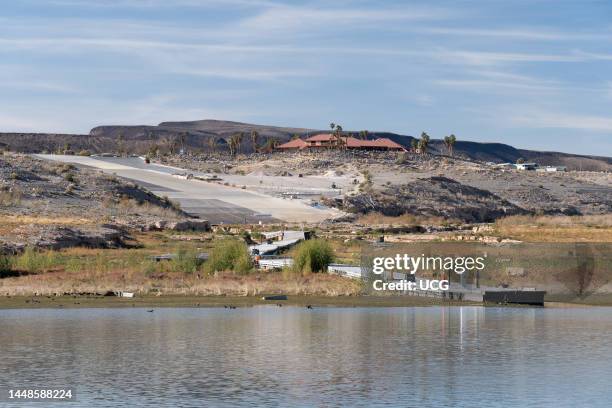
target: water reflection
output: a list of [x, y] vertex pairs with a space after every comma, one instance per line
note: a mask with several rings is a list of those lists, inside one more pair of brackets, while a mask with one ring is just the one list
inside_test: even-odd
[[455, 307], [417, 308], [323, 308], [311, 310], [288, 307], [255, 307], [235, 310], [217, 309], [158, 309], [152, 314], [140, 309], [24, 310], [0, 311], [0, 385], [46, 387], [76, 385], [79, 406], [109, 406], [110, 402], [133, 406], [202, 406], [207, 405], [248, 406], [256, 405], [281, 406], [372, 406], [388, 404], [395, 406], [610, 406], [610, 393], [604, 378], [611, 378], [612, 367], [607, 360], [611, 351], [612, 314], [605, 308], [563, 309]]

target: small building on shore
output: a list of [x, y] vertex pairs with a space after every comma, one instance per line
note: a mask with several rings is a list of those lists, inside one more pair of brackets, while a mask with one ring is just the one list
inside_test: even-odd
[[531, 162], [529, 163], [518, 163], [516, 164], [516, 168], [517, 170], [530, 171], [536, 170], [539, 167], [537, 163]]
[[565, 166], [546, 166], [545, 170], [548, 172], [565, 172], [567, 171], [567, 167]]
[[387, 151], [407, 151], [403, 146], [387, 138], [379, 138], [372, 140], [363, 140], [348, 136], [337, 137], [332, 134], [320, 134], [304, 139], [294, 139], [277, 147], [280, 150], [292, 150], [315, 149], [321, 148], [334, 149], [372, 150]]

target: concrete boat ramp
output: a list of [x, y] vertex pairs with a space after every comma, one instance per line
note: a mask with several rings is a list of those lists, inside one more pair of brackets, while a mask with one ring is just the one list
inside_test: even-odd
[[[169, 166], [154, 164], [146, 164], [142, 158], [136, 157], [125, 158], [111, 157], [89, 157], [66, 155], [42, 155], [34, 155], [39, 158], [94, 168], [108, 174], [114, 174], [122, 178], [128, 179], [160, 196], [165, 196], [180, 203], [183, 210], [215, 224], [269, 223], [282, 221], [291, 222], [315, 223], [342, 215], [336, 209], [312, 207], [307, 201], [294, 199], [285, 199], [242, 188], [227, 186], [214, 182], [205, 181], [209, 175]], [[186, 177], [185, 174], [192, 174], [194, 177]]]

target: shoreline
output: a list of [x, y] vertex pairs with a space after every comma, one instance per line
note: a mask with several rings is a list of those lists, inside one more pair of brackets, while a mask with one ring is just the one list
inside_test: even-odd
[[[65, 309], [88, 308], [127, 308], [131, 307], [146, 308], [182, 308], [191, 307], [195, 308], [222, 307], [249, 307], [267, 305], [276, 305], [302, 307], [310, 306], [315, 307], [416, 307], [449, 306], [514, 307], [532, 307], [525, 305], [489, 305], [478, 302], [458, 301], [450, 301], [433, 298], [406, 296], [399, 297], [393, 296], [288, 296], [287, 300], [263, 300], [261, 296], [188, 296], [174, 295], [152, 296], [142, 296], [131, 298], [125, 298], [110, 296], [82, 296], [67, 295], [63, 296], [0, 296], [0, 310], [9, 309]], [[564, 308], [610, 306], [610, 305], [561, 302], [545, 302], [544, 308]]]
[[306, 295], [288, 296], [286, 300], [263, 300], [261, 296], [196, 296], [186, 295], [139, 296], [132, 298], [124, 298], [112, 296], [76, 296], [72, 295], [54, 296], [4, 296], [0, 297], [0, 309], [34, 309], [51, 308], [55, 309], [68, 308], [96, 308], [161, 307], [165, 308], [202, 307], [249, 307], [267, 305], [276, 305], [305, 307], [309, 305], [313, 307], [419, 307], [449, 305], [455, 306], [462, 305], [470, 306], [481, 304], [476, 302], [446, 301], [434, 298], [408, 296], [404, 297], [386, 296], [310, 296]]

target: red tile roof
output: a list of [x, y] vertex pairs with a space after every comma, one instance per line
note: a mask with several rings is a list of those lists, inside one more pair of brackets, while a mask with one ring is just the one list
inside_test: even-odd
[[297, 138], [299, 139], [294, 139], [288, 142], [278, 146], [278, 148], [285, 149], [290, 149], [294, 148], [295, 149], [299, 149], [303, 148], [307, 146], [307, 143], [301, 139]]
[[[343, 136], [342, 138], [347, 148], [385, 148], [389, 149], [406, 150], [403, 146], [387, 138], [381, 138], [373, 140], [362, 140], [349, 136]], [[304, 148], [318, 142], [326, 142], [335, 141], [335, 135], [327, 133], [329, 134], [319, 134], [308, 138], [304, 140], [296, 139], [279, 146], [279, 148]]]
[[306, 142], [320, 142], [334, 140], [335, 136], [332, 134], [319, 134], [305, 139]]
[[392, 148], [401, 149], [405, 150], [405, 148], [401, 145], [387, 138], [381, 138], [374, 140], [375, 146], [382, 147]]

